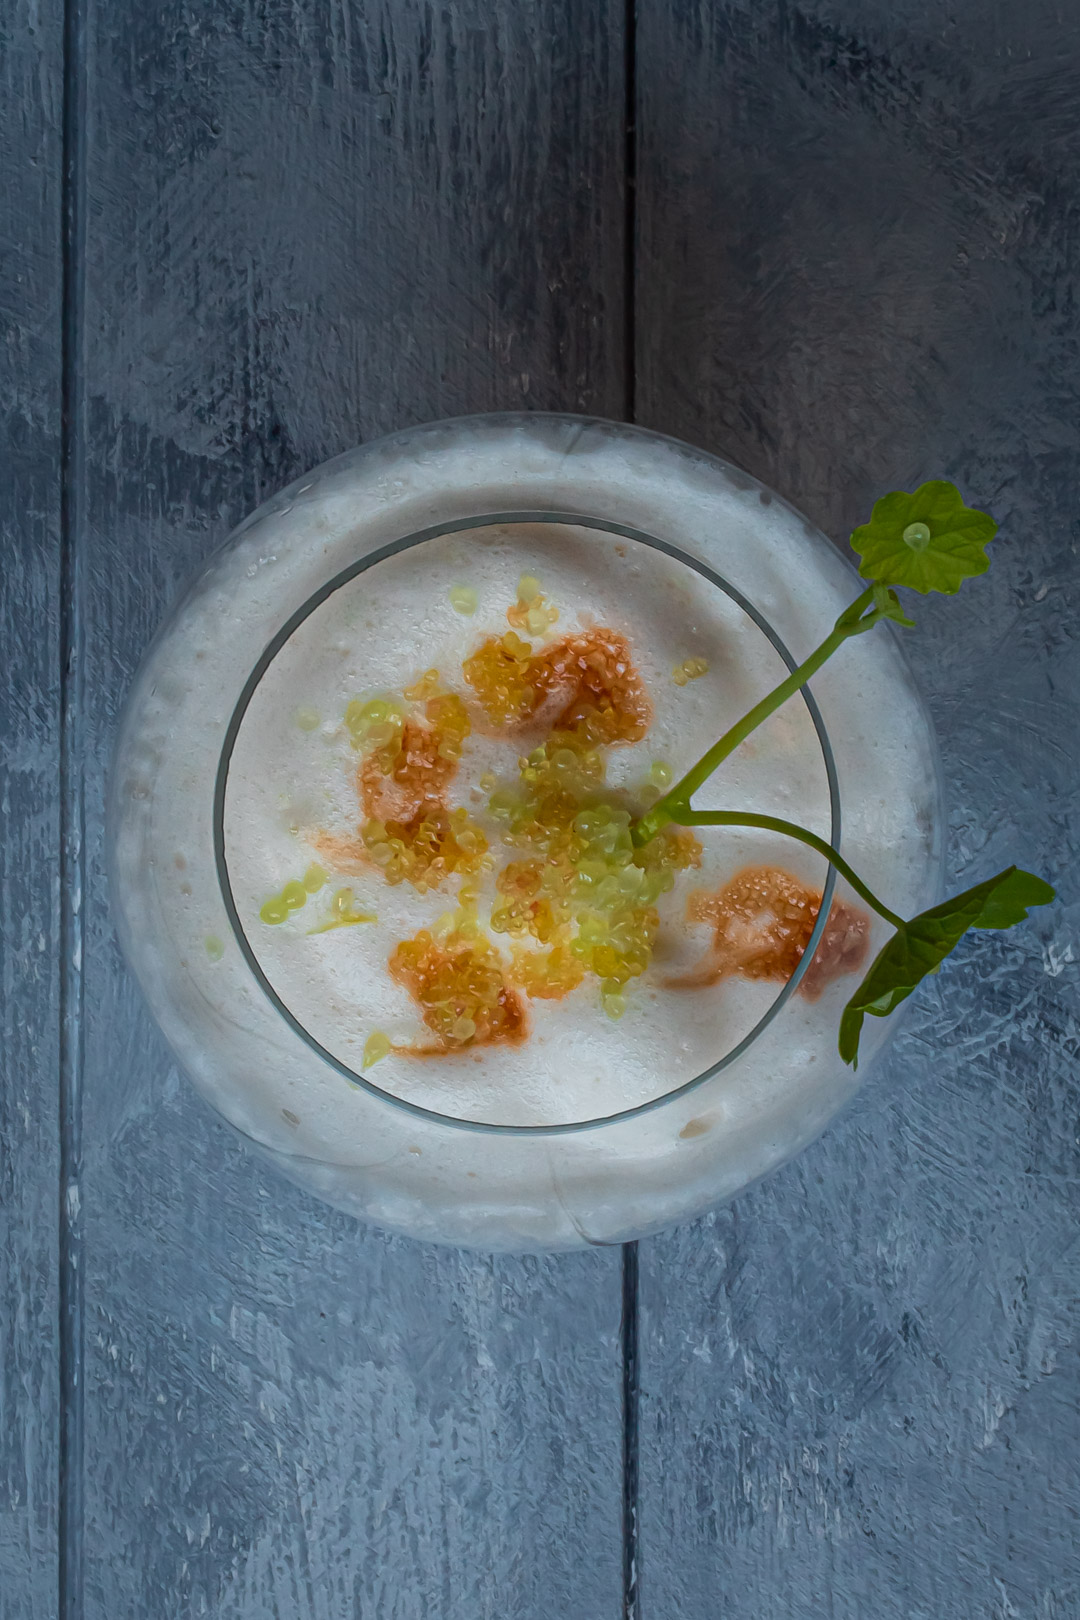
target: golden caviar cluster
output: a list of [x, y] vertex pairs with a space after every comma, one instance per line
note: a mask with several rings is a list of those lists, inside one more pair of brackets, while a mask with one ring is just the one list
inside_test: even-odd
[[420, 894], [440, 888], [451, 875], [473, 874], [480, 870], [487, 850], [487, 840], [464, 808], [446, 809], [443, 805], [429, 804], [407, 821], [367, 819], [362, 826], [361, 839], [365, 852], [388, 884], [395, 885], [407, 880]]
[[544, 695], [538, 683], [531, 644], [511, 630], [500, 637], [488, 637], [463, 664], [463, 674], [476, 693], [489, 719], [500, 729], [520, 724], [530, 718], [538, 707]]
[[[822, 891], [805, 884], [784, 869], [768, 866], [743, 867], [720, 891], [691, 896], [688, 906], [688, 920], [709, 924], [714, 936], [710, 953], [700, 968], [681, 982], [687, 987], [702, 987], [737, 972], [745, 978], [785, 981], [795, 972], [809, 942], [822, 902]], [[860, 970], [869, 951], [869, 920], [865, 912], [841, 899], [833, 903], [823, 935], [799, 988], [806, 999], [816, 1000], [835, 976]]]
[[653, 716], [647, 694], [634, 666], [627, 638], [615, 630], [597, 628], [562, 638], [537, 652], [512, 629], [500, 637], [488, 637], [464, 663], [461, 670], [489, 719], [500, 729], [520, 727], [532, 720], [549, 700], [557, 707], [547, 720], [553, 730], [578, 733], [594, 744], [625, 744], [643, 739]]
[[435, 1040], [433, 1050], [452, 1051], [475, 1045], [517, 1043], [527, 1035], [527, 1019], [521, 996], [507, 983], [503, 961], [492, 943], [485, 937], [474, 915], [460, 911], [448, 914], [434, 931], [425, 929], [397, 945], [389, 958], [390, 975], [410, 992]]
[[346, 724], [355, 747], [364, 752], [356, 780], [365, 815], [359, 832], [362, 852], [392, 886], [406, 880], [422, 893], [441, 886], [453, 873], [463, 876], [479, 872], [488, 848], [483, 832], [463, 808], [448, 809], [444, 799], [471, 728], [466, 706], [459, 695], [442, 690], [438, 670], [430, 669], [403, 694], [410, 703], [424, 705], [422, 722], [389, 700], [354, 703], [346, 710]]

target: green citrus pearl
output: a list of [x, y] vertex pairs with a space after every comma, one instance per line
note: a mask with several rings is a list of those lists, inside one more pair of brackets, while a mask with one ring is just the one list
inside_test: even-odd
[[206, 937], [204, 943], [206, 952], [209, 959], [214, 962], [220, 961], [223, 957], [225, 948], [221, 938], [211, 935]]
[[627, 1005], [625, 996], [621, 994], [603, 994], [602, 999], [603, 1008], [609, 1018], [615, 1021], [621, 1018], [626, 1010]]
[[922, 522], [913, 522], [903, 529], [902, 539], [913, 551], [920, 552], [926, 549], [931, 539], [931, 532], [928, 526]]
[[262, 922], [269, 925], [274, 925], [282, 923], [288, 915], [288, 908], [278, 897], [267, 901], [261, 908], [259, 915]]

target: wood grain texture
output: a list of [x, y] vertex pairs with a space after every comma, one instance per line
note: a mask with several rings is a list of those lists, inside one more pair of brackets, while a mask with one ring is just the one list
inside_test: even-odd
[[278, 1180], [244, 1152], [174, 1072], [115, 953], [100, 866], [102, 787], [118, 706], [143, 647], [184, 577], [254, 502], [306, 467], [368, 436], [424, 418], [521, 404], [617, 413], [622, 397], [622, 59], [617, 5], [586, 0], [435, 6], [416, 0], [202, 0], [145, 7], [139, 0], [97, 0], [90, 13], [86, 406], [89, 434], [83, 565], [88, 598], [88, 904], [84, 1218], [86, 1317], [86, 1619], [202, 1614], [217, 1619], [404, 1620], [615, 1616], [620, 1613], [619, 1254], [499, 1261], [430, 1250], [355, 1225]]
[[5, 15], [0, 63], [0, 150], [4, 158], [0, 226], [0, 639], [5, 675], [0, 702], [0, 1307], [0, 1620], [43, 1620], [56, 1610], [57, 1577], [59, 1144], [58, 1140], [59, 912], [56, 874], [59, 843], [59, 642], [61, 330], [61, 159], [62, 19], [60, 6], [20, 0]]
[[640, 419], [732, 455], [842, 537], [880, 491], [939, 474], [955, 478], [1004, 520], [991, 573], [955, 601], [920, 604], [909, 647], [942, 739], [950, 810], [952, 875], [972, 881], [1016, 858], [1060, 884], [1061, 904], [1012, 936], [983, 939], [921, 996], [894, 1053], [842, 1122], [798, 1162], [714, 1217], [642, 1246], [641, 1578], [644, 1616], [737, 1620], [865, 1620], [1070, 1619], [1080, 1611], [1080, 1338], [1076, 1068], [1078, 1052], [1075, 714], [1080, 697], [1078, 511], [1080, 192], [1076, 163], [1080, 28], [1074, 12], [1046, 0], [937, 7], [920, 0], [651, 1], [641, 9], [638, 334]]

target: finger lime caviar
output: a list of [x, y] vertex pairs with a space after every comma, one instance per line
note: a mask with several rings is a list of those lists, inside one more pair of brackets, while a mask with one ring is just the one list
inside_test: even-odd
[[[427, 1057], [528, 1040], [530, 1000], [560, 1001], [590, 982], [607, 1017], [622, 1018], [634, 983], [648, 977], [661, 928], [660, 899], [676, 890], [678, 877], [701, 867], [702, 845], [693, 832], [669, 824], [643, 849], [631, 843], [631, 822], [649, 804], [658, 773], [653, 764], [638, 792], [607, 793], [607, 750], [647, 739], [653, 711], [626, 635], [595, 626], [536, 645], [510, 631], [486, 636], [464, 659], [457, 677], [477, 706], [478, 724], [506, 743], [506, 786], [485, 772], [487, 832], [465, 809], [447, 804], [473, 729], [467, 704], [431, 667], [392, 699], [351, 700], [343, 720], [360, 758], [355, 770], [357, 831], [353, 837], [306, 828], [304, 838], [324, 859], [392, 888], [407, 881], [420, 893], [456, 891], [456, 904], [434, 924], [395, 944], [387, 963], [390, 976], [413, 996], [425, 1028], [396, 1046], [378, 1034], [365, 1043], [366, 1064], [389, 1055]], [[713, 933], [704, 962], [686, 974], [653, 976], [667, 992], [710, 989], [732, 975], [784, 984], [793, 974], [810, 939], [823, 896], [782, 868], [744, 867], [717, 894], [692, 887], [667, 907], [669, 929], [705, 922]], [[800, 990], [817, 998], [833, 979], [863, 967], [869, 946], [868, 914], [838, 899]], [[542, 635], [557, 619], [533, 576], [525, 575], [506, 619]], [[294, 882], [260, 908], [263, 923], [279, 923], [304, 891]]]
[[[156, 641], [129, 704], [112, 784], [111, 862], [122, 941], [161, 1026], [204, 1096], [293, 1180], [352, 1213], [425, 1239], [491, 1248], [572, 1248], [649, 1232], [732, 1194], [812, 1138], [856, 1084], [836, 1052], [838, 1020], [865, 953], [878, 951], [888, 929], [839, 881], [811, 972], [780, 1006], [786, 975], [804, 960], [828, 866], [814, 851], [761, 829], [665, 827], [640, 847], [631, 831], [717, 738], [787, 674], [777, 641], [799, 660], [852, 599], [853, 573], [797, 515], [721, 462], [634, 429], [531, 415], [443, 425], [364, 447], [274, 500], [232, 539]], [[934, 750], [924, 715], [890, 630], [857, 641], [812, 681], [820, 722], [798, 695], [741, 744], [693, 801], [701, 809], [753, 808], [833, 837], [862, 878], [907, 916], [938, 898], [940, 812]], [[887, 1028], [867, 1018], [859, 1075]], [[661, 535], [671, 555], [635, 536]]]

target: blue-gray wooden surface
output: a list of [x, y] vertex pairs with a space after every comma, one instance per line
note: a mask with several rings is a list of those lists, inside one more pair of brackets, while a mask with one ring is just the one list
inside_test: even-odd
[[[1080, 691], [1080, 13], [1062, 0], [512, 0], [10, 0], [0, 21], [3, 640], [0, 885], [0, 1620], [551, 1620], [1076, 1620], [1080, 1613], [1080, 1253], [1077, 1115], [1076, 715]], [[101, 864], [103, 782], [118, 704], [145, 642], [186, 574], [254, 502], [311, 463], [390, 427], [454, 413], [520, 405], [628, 415], [741, 460], [840, 538], [880, 490], [941, 472], [956, 477], [1005, 519], [992, 573], [954, 602], [920, 604], [914, 657], [943, 742], [955, 875], [1026, 860], [1061, 883], [1063, 904], [1016, 936], [986, 937], [923, 996], [892, 1057], [819, 1145], [729, 1209], [631, 1250], [539, 1261], [452, 1255], [354, 1226], [256, 1165], [186, 1088], [142, 1010], [112, 941]]]
[[62, 308], [61, 198], [62, 16], [59, 4], [20, 0], [0, 24], [0, 445], [0, 807], [0, 1617], [16, 1620], [55, 1613], [58, 1581], [60, 1342], [59, 1296], [61, 919], [58, 875], [60, 840], [60, 491]]

